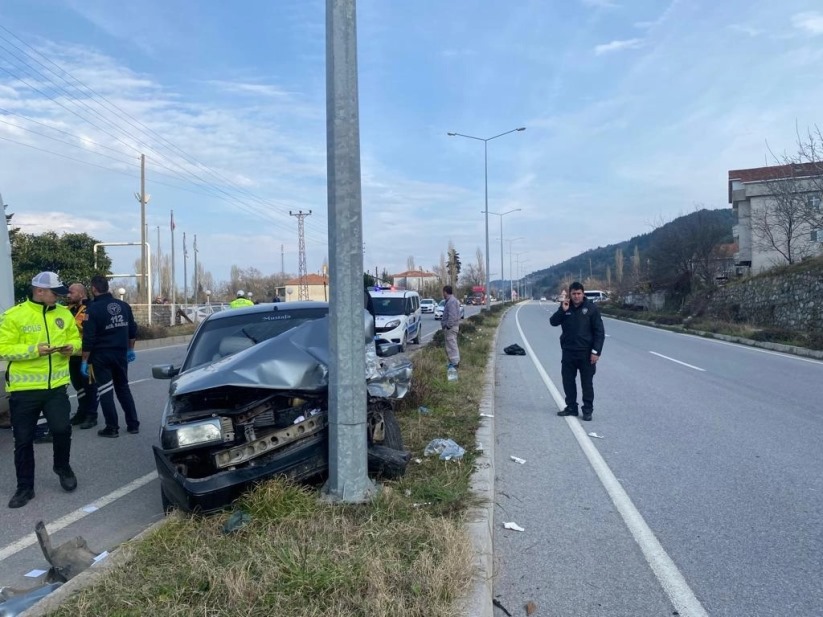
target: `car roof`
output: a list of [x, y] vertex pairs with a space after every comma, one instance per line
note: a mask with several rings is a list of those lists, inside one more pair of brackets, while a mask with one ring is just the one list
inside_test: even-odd
[[369, 294], [375, 297], [405, 297], [408, 295], [419, 295], [417, 291], [411, 290], [369, 290]]
[[330, 303], [315, 301], [293, 301], [295, 302], [264, 303], [238, 308], [225, 310], [211, 314], [208, 318], [209, 321], [224, 319], [239, 315], [261, 313], [275, 313], [277, 312], [305, 310], [323, 308], [328, 309]]

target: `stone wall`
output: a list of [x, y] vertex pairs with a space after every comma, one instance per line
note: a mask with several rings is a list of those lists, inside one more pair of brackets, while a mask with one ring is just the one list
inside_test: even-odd
[[760, 276], [730, 284], [715, 293], [707, 309], [709, 315], [718, 319], [739, 322], [744, 322], [763, 327], [774, 327], [791, 330], [804, 331], [823, 331], [823, 275], [815, 270], [795, 273], [782, 273], [770, 276]]

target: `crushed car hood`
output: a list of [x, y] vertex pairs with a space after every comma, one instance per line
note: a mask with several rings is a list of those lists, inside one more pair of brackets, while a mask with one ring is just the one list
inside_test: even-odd
[[[329, 318], [323, 317], [300, 325], [276, 337], [260, 342], [247, 349], [207, 365], [182, 373], [172, 384], [171, 395], [178, 396], [228, 386], [264, 389], [309, 392], [319, 392], [328, 389], [330, 355], [329, 344]], [[369, 393], [373, 396], [388, 398], [402, 398], [409, 389], [411, 376], [411, 363], [404, 355], [383, 359], [376, 356], [373, 343], [363, 347], [366, 360], [365, 375]]]

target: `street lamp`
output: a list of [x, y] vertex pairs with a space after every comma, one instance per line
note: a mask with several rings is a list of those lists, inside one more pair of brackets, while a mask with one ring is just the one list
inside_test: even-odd
[[490, 311], [490, 301], [489, 278], [488, 273], [490, 269], [489, 250], [488, 186], [487, 143], [492, 140], [514, 132], [524, 131], [526, 127], [519, 127], [494, 136], [489, 138], [483, 138], [449, 131], [448, 136], [457, 136], [484, 142], [484, 174], [485, 196], [485, 239], [486, 261], [486, 308]]
[[117, 291], [120, 297], [121, 302], [122, 301], [126, 292], [126, 289], [122, 287], [119, 287]]
[[511, 301], [513, 298], [513, 281], [512, 258], [512, 246], [515, 241], [526, 239], [522, 236], [506, 240], [509, 242], [510, 266], [510, 270], [509, 274], [510, 282], [510, 293], [509, 300]]
[[[500, 217], [500, 249], [501, 277], [501, 283], [500, 287], [501, 297], [503, 294], [503, 280], [504, 272], [503, 259], [504, 261], [503, 252], [503, 217], [508, 214], [515, 212], [522, 211], [521, 207], [501, 213], [493, 212], [485, 212], [487, 215], [490, 214], [496, 215]], [[482, 210], [481, 213], [485, 213]]]

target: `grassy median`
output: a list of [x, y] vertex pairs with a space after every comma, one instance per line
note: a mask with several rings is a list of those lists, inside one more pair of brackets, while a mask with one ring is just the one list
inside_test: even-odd
[[[406, 474], [401, 480], [381, 482], [382, 491], [366, 505], [331, 505], [319, 499], [319, 489], [272, 480], [235, 503], [235, 511], [244, 511], [250, 516], [247, 526], [226, 535], [222, 528], [233, 512], [208, 517], [171, 515], [163, 525], [142, 540], [123, 547], [130, 557], [125, 564], [102, 575], [89, 587], [71, 596], [53, 615], [70, 617], [167, 615], [177, 617], [282, 615], [340, 617], [365, 616], [434, 617], [453, 615], [455, 602], [468, 590], [472, 574], [472, 546], [463, 526], [463, 516], [474, 501], [468, 486], [475, 458], [475, 435], [479, 422], [478, 409], [485, 381], [485, 369], [495, 332], [503, 306], [463, 321], [459, 342], [461, 352], [460, 379], [448, 383], [442, 333], [438, 332], [431, 343], [414, 355], [413, 389], [400, 405], [398, 415], [406, 447], [413, 455]], [[445, 461], [422, 455], [425, 447], [433, 438], [451, 438], [467, 450], [462, 461]]]

